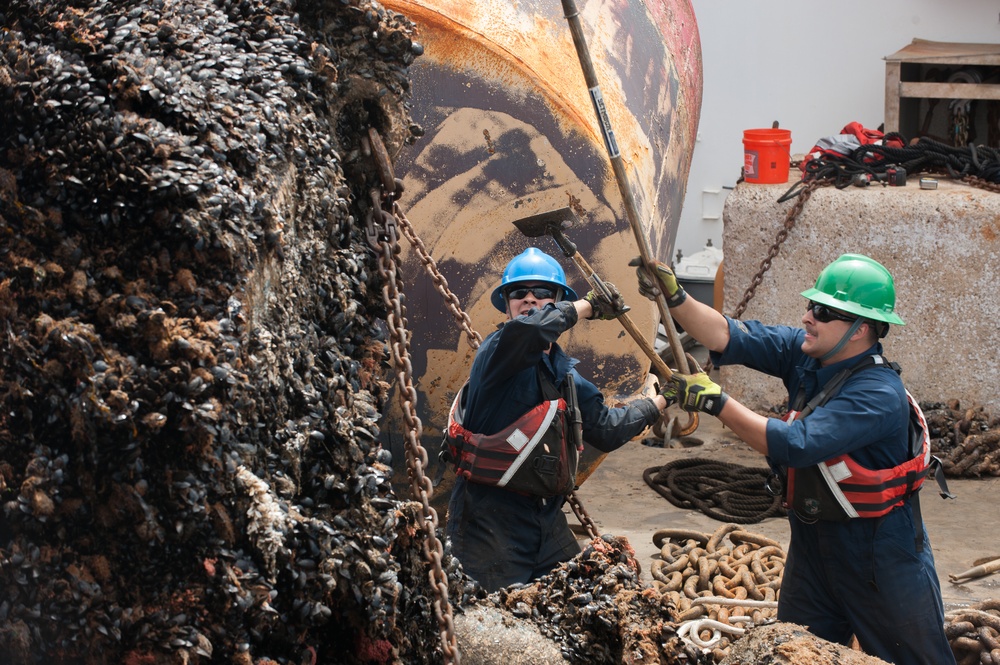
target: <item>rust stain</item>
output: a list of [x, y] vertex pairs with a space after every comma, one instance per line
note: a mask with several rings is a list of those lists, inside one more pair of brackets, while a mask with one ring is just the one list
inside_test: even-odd
[[997, 240], [998, 236], [998, 228], [1000, 228], [1000, 219], [994, 218], [990, 223], [984, 224], [981, 228], [981, 232], [984, 239], [989, 242], [993, 242]]
[[672, 55], [679, 77], [679, 86], [685, 91], [680, 108], [676, 109], [681, 115], [686, 128], [686, 136], [696, 136], [700, 115], [700, 110], [703, 91], [702, 66], [702, 54], [697, 23], [693, 8], [689, 2], [651, 2], [646, 5], [666, 44], [668, 52]]
[[[472, 3], [465, 0], [388, 0], [383, 4], [388, 8], [406, 15], [418, 25], [425, 52], [423, 56], [451, 68], [471, 70], [483, 77], [493, 78], [510, 92], [520, 90], [524, 95], [540, 94], [564, 124], [564, 131], [573, 130], [581, 132], [593, 142], [602, 144], [579, 60], [567, 24], [536, 13], [528, 14], [510, 0], [482, 0]], [[623, 156], [635, 158], [648, 152], [648, 139], [637, 135], [632, 113], [625, 104], [622, 92], [613, 69], [605, 60], [607, 36], [599, 31], [593, 35], [589, 50]]]

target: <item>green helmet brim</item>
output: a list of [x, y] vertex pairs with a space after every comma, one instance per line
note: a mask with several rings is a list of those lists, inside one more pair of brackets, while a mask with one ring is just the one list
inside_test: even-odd
[[807, 299], [817, 303], [822, 304], [840, 311], [868, 319], [896, 325], [905, 325], [904, 321], [893, 311], [885, 311], [864, 306], [857, 303], [840, 300], [815, 288], [809, 288], [800, 294]]

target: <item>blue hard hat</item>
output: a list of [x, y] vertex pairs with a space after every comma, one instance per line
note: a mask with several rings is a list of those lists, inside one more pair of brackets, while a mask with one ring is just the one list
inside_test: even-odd
[[500, 285], [494, 289], [491, 295], [491, 302], [500, 312], [506, 312], [506, 304], [503, 294], [504, 289], [511, 284], [526, 282], [545, 282], [561, 288], [564, 293], [564, 299], [575, 300], [579, 299], [576, 292], [567, 285], [564, 271], [560, 264], [553, 258], [535, 247], [530, 247], [511, 260], [505, 268]]

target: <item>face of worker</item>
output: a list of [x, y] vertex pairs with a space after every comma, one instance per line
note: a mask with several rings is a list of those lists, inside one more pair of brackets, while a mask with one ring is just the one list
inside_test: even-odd
[[[507, 289], [507, 315], [511, 318], [526, 314], [532, 309], [540, 308], [547, 304], [557, 301], [554, 297], [541, 298], [531, 288], [536, 286], [540, 292], [548, 291], [555, 295], [555, 289], [552, 285], [542, 282], [518, 282]], [[513, 297], [526, 289], [528, 291], [520, 298]]]
[[[839, 319], [831, 319], [827, 321], [818, 321], [812, 308], [808, 308], [802, 318], [801, 322], [806, 333], [801, 349], [806, 355], [815, 358], [820, 358], [836, 346], [852, 325], [852, 322]], [[827, 364], [838, 361], [841, 353], [827, 360]], [[854, 336], [862, 335], [863, 330], [859, 330]], [[852, 316], [844, 312], [838, 312], [846, 316]]]

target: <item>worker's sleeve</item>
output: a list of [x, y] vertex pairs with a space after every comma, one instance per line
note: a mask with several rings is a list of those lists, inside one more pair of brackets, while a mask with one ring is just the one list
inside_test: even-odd
[[560, 301], [507, 321], [496, 333], [481, 378], [485, 385], [490, 385], [501, 381], [527, 368], [537, 365], [543, 353], [561, 334], [577, 323], [578, 315], [572, 301]]
[[711, 352], [710, 357], [714, 366], [739, 364], [771, 376], [780, 377], [787, 382], [802, 355], [801, 346], [804, 339], [804, 330], [788, 326], [778, 325], [765, 325], [756, 320], [744, 321], [726, 317], [729, 324], [730, 340], [723, 352]]
[[786, 423], [774, 417], [767, 422], [767, 433], [768, 456], [772, 463], [787, 467], [800, 468], [810, 466], [843, 454], [854, 453], [863, 449], [864, 457], [855, 457], [859, 462], [870, 468], [890, 468], [906, 459], [904, 430], [909, 408], [894, 386], [873, 376], [856, 376], [851, 379], [836, 396], [803, 419]]
[[634, 401], [623, 407], [608, 407], [604, 402], [603, 395], [593, 384], [581, 377], [574, 371], [574, 379], [577, 385], [577, 391], [583, 422], [583, 436], [585, 441], [602, 452], [610, 452], [621, 447], [658, 420], [660, 413], [652, 399], [645, 398]]

